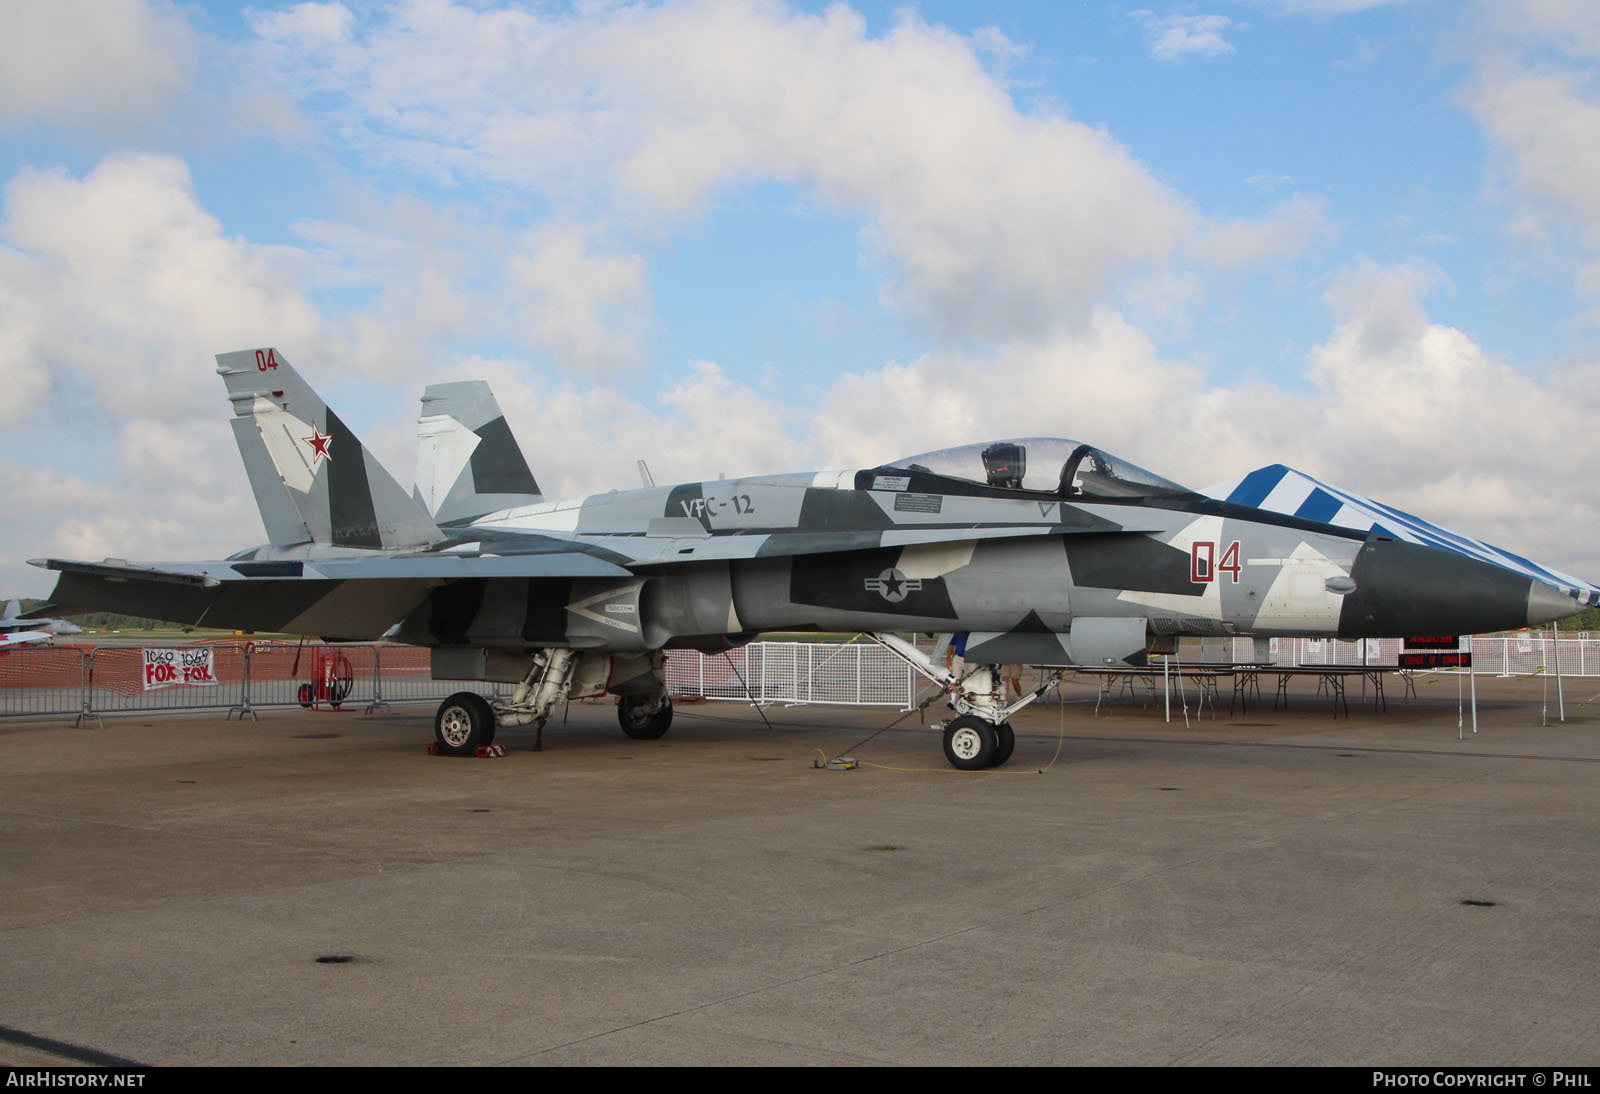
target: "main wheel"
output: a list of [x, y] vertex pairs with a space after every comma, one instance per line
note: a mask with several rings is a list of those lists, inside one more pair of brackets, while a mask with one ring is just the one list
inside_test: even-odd
[[441, 751], [448, 755], [461, 756], [473, 756], [477, 748], [492, 743], [495, 731], [495, 715], [487, 701], [477, 694], [464, 692], [452, 695], [441, 704], [436, 714], [435, 725], [436, 741]]
[[638, 740], [652, 740], [660, 738], [667, 732], [672, 720], [673, 714], [670, 698], [663, 697], [661, 707], [653, 714], [647, 712], [645, 707], [647, 696], [619, 696], [618, 717], [621, 728], [628, 737]]
[[494, 710], [489, 701], [482, 696], [475, 693], [468, 693], [477, 701], [481, 715], [486, 726], [486, 733], [485, 738], [481, 743], [485, 745], [492, 744], [495, 739], [498, 726], [498, 721]]
[[990, 765], [998, 747], [998, 736], [993, 725], [975, 716], [963, 715], [952, 720], [946, 727], [943, 737], [944, 751], [950, 764], [961, 770], [980, 770]]
[[990, 762], [990, 766], [999, 767], [1008, 762], [1013, 753], [1015, 745], [1015, 733], [1009, 723], [1002, 723], [995, 727], [997, 738], [997, 745], [995, 753]]

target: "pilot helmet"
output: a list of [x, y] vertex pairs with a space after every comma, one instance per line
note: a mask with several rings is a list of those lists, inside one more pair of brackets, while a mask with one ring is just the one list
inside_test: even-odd
[[1009, 442], [999, 442], [986, 447], [981, 454], [990, 487], [1020, 488], [1025, 474], [1026, 463], [1024, 446]]

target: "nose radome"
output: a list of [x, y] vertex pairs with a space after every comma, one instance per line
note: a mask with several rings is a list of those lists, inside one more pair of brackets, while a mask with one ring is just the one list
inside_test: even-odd
[[1349, 575], [1356, 588], [1344, 596], [1339, 629], [1341, 637], [1374, 637], [1425, 634], [1478, 634], [1529, 626], [1574, 613], [1581, 605], [1572, 597], [1512, 569], [1440, 547], [1400, 541], [1374, 533], [1363, 545]]
[[1583, 608], [1577, 598], [1540, 581], [1531, 581], [1528, 597], [1528, 626], [1537, 626], [1558, 620], [1577, 613]]

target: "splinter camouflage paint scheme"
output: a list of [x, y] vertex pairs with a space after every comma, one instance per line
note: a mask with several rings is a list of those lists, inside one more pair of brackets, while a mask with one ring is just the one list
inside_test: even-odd
[[[722, 650], [768, 630], [861, 631], [885, 643], [947, 689], [958, 716], [946, 730], [946, 754], [957, 767], [985, 767], [1009, 756], [1007, 717], [1031, 697], [1007, 703], [997, 665], [1142, 665], [1148, 652], [1185, 635], [1366, 637], [1469, 633], [1542, 624], [1600, 602], [1600, 588], [1275, 465], [1202, 495], [1082, 442], [1051, 438], [1014, 438], [956, 447], [871, 468], [736, 478], [549, 500], [542, 493], [485, 383], [436, 384], [423, 395], [417, 487], [409, 497], [274, 348], [217, 357], [234, 411], [233, 428], [270, 542], [216, 562], [138, 564], [35, 560], [60, 574], [48, 608], [111, 610], [211, 626], [268, 630], [347, 640], [385, 637], [433, 648], [436, 676], [519, 681], [515, 695], [493, 704], [468, 692], [447, 699], [435, 719], [440, 749], [463, 754], [491, 741], [497, 724], [543, 723], [557, 703], [583, 694], [616, 693], [623, 729], [638, 737], [660, 736], [672, 719], [661, 670], [664, 649]], [[966, 675], [951, 674], [891, 635], [909, 631], [965, 635]]]

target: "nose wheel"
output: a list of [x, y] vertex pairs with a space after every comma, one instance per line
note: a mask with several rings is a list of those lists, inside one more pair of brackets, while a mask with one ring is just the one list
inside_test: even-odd
[[1015, 744], [1015, 734], [1008, 722], [995, 725], [975, 716], [964, 715], [951, 720], [945, 728], [943, 739], [944, 750], [949, 764], [961, 770], [979, 770], [1004, 764], [1011, 757]]
[[999, 767], [1008, 762], [1013, 753], [1015, 745], [1015, 733], [1008, 722], [994, 727], [996, 732], [997, 740], [997, 747], [990, 766]]
[[989, 765], [997, 749], [997, 735], [993, 727], [980, 719], [970, 716], [962, 716], [954, 719], [946, 726], [943, 737], [944, 751], [950, 764], [960, 770], [981, 770]]

